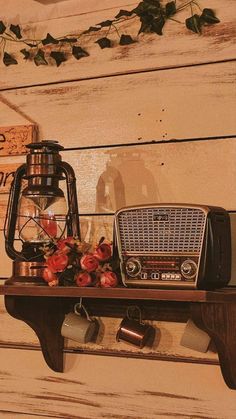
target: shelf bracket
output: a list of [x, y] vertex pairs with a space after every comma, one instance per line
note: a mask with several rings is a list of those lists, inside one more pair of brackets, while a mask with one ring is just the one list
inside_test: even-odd
[[65, 298], [62, 299], [57, 297], [53, 298], [53, 297], [48, 298], [24, 296], [17, 296], [5, 295], [5, 306], [8, 313], [15, 318], [23, 321], [33, 329], [39, 340], [44, 358], [48, 366], [53, 370], [57, 372], [63, 372], [63, 357], [64, 339], [61, 335], [61, 326], [65, 315], [69, 310], [69, 301]]
[[229, 388], [236, 389], [236, 335], [235, 331], [236, 319], [236, 303], [233, 302], [221, 303], [202, 302], [204, 303], [191, 303], [191, 317], [195, 324], [209, 334], [214, 343], [218, 353], [221, 370], [225, 381]]

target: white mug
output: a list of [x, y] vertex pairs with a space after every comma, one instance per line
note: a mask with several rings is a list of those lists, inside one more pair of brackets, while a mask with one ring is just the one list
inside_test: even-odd
[[[95, 319], [91, 319], [86, 310], [84, 306], [80, 305], [78, 310], [77, 308], [78, 304], [76, 304], [74, 308], [74, 312], [69, 312], [65, 317], [61, 328], [61, 332], [62, 336], [81, 343], [86, 343], [90, 341], [95, 333], [96, 329], [97, 329], [98, 325], [97, 321]], [[87, 317], [82, 316], [81, 313], [82, 309]]]

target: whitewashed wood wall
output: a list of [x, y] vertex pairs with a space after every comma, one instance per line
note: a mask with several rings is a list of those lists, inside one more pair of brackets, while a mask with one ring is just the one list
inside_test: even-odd
[[[166, 25], [163, 38], [153, 34], [140, 36], [138, 43], [102, 50], [90, 40], [87, 46], [90, 56], [78, 61], [72, 58], [58, 68], [52, 65], [37, 67], [21, 59], [19, 66], [5, 67], [0, 63], [0, 127], [35, 124], [38, 128], [38, 139], [56, 139], [66, 147], [62, 157], [75, 168], [83, 235], [94, 242], [101, 235], [112, 236], [112, 217], [107, 215], [122, 206], [142, 203], [181, 202], [220, 205], [231, 211], [233, 223], [236, 206], [236, 124], [235, 120], [236, 6], [235, 0], [198, 0], [201, 7], [212, 7], [222, 23], [204, 28], [202, 37], [191, 33], [183, 26], [171, 21]], [[83, 348], [68, 341], [65, 357], [65, 374], [53, 373], [44, 362], [34, 332], [22, 322], [13, 319], [6, 312], [1, 297], [0, 360], [0, 418], [6, 418], [124, 418], [142, 419], [163, 418], [236, 419], [236, 392], [227, 388], [220, 373], [217, 356], [213, 349], [204, 354], [183, 347], [179, 345], [185, 323], [154, 322], [160, 332], [151, 352], [157, 360], [131, 358], [136, 350], [114, 341], [120, 319], [100, 319], [107, 333], [95, 343]], [[47, 4], [31, 0], [0, 0], [0, 20], [21, 25], [28, 36], [43, 37], [49, 32], [55, 36], [72, 33], [113, 17], [122, 9], [132, 9], [138, 2], [123, 0], [70, 0]], [[3, 234], [1, 230], [0, 257], [0, 277], [5, 278], [11, 274], [11, 262], [5, 254]], [[23, 155], [7, 157], [0, 153], [0, 171], [11, 171], [25, 159]], [[0, 185], [0, 225], [2, 229], [7, 199], [7, 186]], [[137, 34], [137, 25], [134, 21], [131, 27], [124, 25], [123, 33]], [[10, 52], [19, 56], [17, 49], [12, 45]], [[108, 350], [111, 356], [98, 356], [99, 350], [105, 354]], [[144, 348], [143, 353], [148, 357], [151, 349]], [[91, 354], [80, 354], [81, 350], [89, 350]], [[113, 356], [119, 352], [127, 357]]]

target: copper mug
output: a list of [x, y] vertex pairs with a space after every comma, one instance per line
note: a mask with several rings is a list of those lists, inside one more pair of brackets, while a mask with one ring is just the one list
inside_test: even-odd
[[80, 303], [79, 303], [74, 306], [74, 312], [67, 313], [64, 319], [61, 329], [61, 334], [65, 337], [80, 343], [86, 343], [92, 340], [95, 333], [97, 333], [98, 324], [96, 320], [91, 318], [88, 313], [85, 307]]
[[[155, 329], [150, 325], [142, 322], [141, 310], [136, 306], [134, 307], [128, 307], [126, 317], [121, 321], [116, 337], [117, 342], [122, 341], [132, 344], [142, 349], [149, 341], [154, 340], [155, 334]], [[135, 316], [135, 310], [138, 315], [138, 320]]]

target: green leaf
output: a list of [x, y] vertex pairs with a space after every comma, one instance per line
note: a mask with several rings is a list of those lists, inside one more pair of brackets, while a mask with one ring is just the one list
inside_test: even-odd
[[11, 32], [13, 32], [17, 38], [17, 39], [21, 39], [22, 37], [20, 27], [19, 25], [12, 25], [11, 23], [10, 28]]
[[91, 26], [90, 28], [83, 32], [83, 34], [86, 34], [92, 32], [100, 31], [101, 29], [101, 27], [99, 27]]
[[141, 26], [139, 30], [138, 34], [142, 33], [146, 33], [151, 32], [151, 25], [150, 23], [142, 22]]
[[9, 54], [6, 52], [4, 52], [3, 60], [3, 64], [4, 62], [5, 66], [8, 66], [18, 64], [17, 60]]
[[29, 51], [25, 49], [21, 49], [20, 52], [24, 55], [24, 59], [27, 60], [30, 56], [30, 52]]
[[148, 4], [150, 6], [156, 7], [160, 7], [160, 1], [158, 0], [144, 0], [144, 3]]
[[2, 21], [0, 21], [0, 34], [3, 34], [5, 32], [6, 28], [6, 27]]
[[167, 17], [173, 16], [176, 12], [176, 5], [175, 1], [170, 1], [172, 2], [168, 2], [166, 5], [166, 7], [165, 12]]
[[204, 23], [213, 24], [219, 23], [220, 21], [215, 15], [214, 11], [213, 10], [208, 8], [204, 8], [201, 17], [200, 15], [200, 19], [204, 21]]
[[45, 58], [44, 51], [40, 49], [36, 52], [38, 53], [34, 56], [34, 61], [36, 65], [36, 66], [43, 65], [48, 65], [48, 63]]
[[112, 26], [110, 25], [114, 22], [111, 20], [108, 20], [101, 22], [96, 25], [100, 25], [101, 27], [105, 27]]
[[90, 55], [89, 54], [89, 53], [80, 47], [78, 46], [73, 46], [72, 51], [73, 56], [77, 59], [77, 60]]
[[59, 42], [58, 40], [53, 37], [48, 33], [47, 34], [46, 38], [42, 40], [42, 44], [44, 45], [51, 44], [58, 44]]
[[158, 35], [162, 35], [163, 33], [162, 34], [162, 29], [165, 23], [165, 21], [164, 17], [160, 15], [158, 18], [154, 19], [151, 25], [151, 32], [154, 32], [158, 34]]
[[75, 38], [63, 38], [58, 41], [60, 42], [69, 43], [73, 43], [77, 42], [77, 38], [73, 37]]
[[98, 43], [101, 49], [108, 48], [112, 47], [111, 46], [111, 40], [106, 37], [102, 37], [104, 38], [101, 38], [94, 42], [97, 43]]
[[62, 52], [56, 51], [52, 51], [50, 54], [50, 55], [56, 62], [57, 67], [59, 67], [61, 63], [67, 60], [64, 53]]
[[201, 34], [201, 32], [202, 20], [201, 20], [199, 15], [196, 14], [185, 20], [186, 26], [188, 29], [196, 33]]
[[131, 44], [135, 42], [131, 36], [129, 35], [122, 34], [120, 38], [120, 40], [119, 44], [122, 45], [127, 45]]
[[121, 9], [117, 15], [116, 14], [115, 18], [118, 19], [121, 17], [126, 16], [130, 16], [134, 13], [132, 11], [128, 11], [123, 9]]

